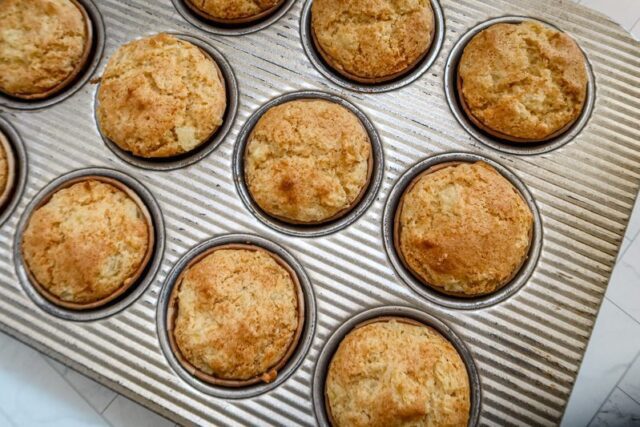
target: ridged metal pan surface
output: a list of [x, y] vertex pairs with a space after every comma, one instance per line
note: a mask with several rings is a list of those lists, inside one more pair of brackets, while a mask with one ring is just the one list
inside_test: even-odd
[[[477, 367], [482, 388], [481, 425], [554, 425], [559, 422], [577, 374], [640, 184], [640, 44], [615, 24], [596, 13], [565, 0], [443, 0], [444, 40], [434, 64], [411, 84], [381, 94], [344, 89], [327, 79], [306, 56], [300, 34], [300, 16], [306, 2], [299, 0], [276, 21], [257, 32], [240, 36], [216, 35], [185, 20], [171, 0], [95, 0], [105, 27], [105, 45], [93, 78], [101, 74], [110, 55], [124, 42], [162, 31], [195, 36], [212, 45], [229, 61], [239, 86], [238, 113], [230, 132], [214, 151], [194, 164], [168, 172], [143, 169], [120, 159], [105, 144], [96, 127], [94, 108], [96, 85], [88, 83], [62, 102], [29, 113], [0, 106], [3, 123], [9, 123], [25, 146], [28, 171], [25, 188], [0, 233], [0, 328], [59, 360], [179, 423], [203, 425], [316, 425], [311, 396], [316, 360], [329, 337], [345, 322], [365, 310], [382, 306], [410, 306], [441, 320], [462, 339]], [[227, 400], [204, 393], [183, 380], [170, 366], [159, 344], [156, 313], [160, 292], [172, 267], [197, 243], [228, 233], [254, 234], [280, 245], [298, 260], [308, 275], [316, 297], [317, 322], [310, 348], [299, 367], [277, 388], [250, 398]], [[511, 296], [493, 305], [479, 309], [446, 308], [417, 294], [396, 275], [383, 245], [382, 219], [385, 202], [397, 180], [412, 166], [429, 157], [447, 152], [470, 152], [492, 160], [514, 173], [530, 192], [540, 212], [543, 239], [540, 254], [528, 280]], [[165, 224], [166, 244], [158, 274], [136, 301], [111, 316], [90, 322], [74, 322], [50, 315], [33, 302], [20, 285], [13, 248], [18, 220], [37, 193], [58, 176], [87, 167], [115, 168], [140, 182], [159, 204]], [[233, 149], [242, 126], [259, 107], [282, 94], [302, 90], [321, 91], [337, 95], [358, 107], [376, 127], [384, 150], [384, 176], [378, 194], [368, 210], [347, 228], [322, 237], [297, 237], [278, 232], [253, 216], [239, 197], [234, 181]], [[568, 143], [541, 154], [508, 153], [479, 142], [460, 125], [449, 108], [444, 87], [446, 61], [456, 41], [478, 24], [504, 15], [533, 17], [554, 25], [574, 36], [588, 57], [595, 79], [595, 100], [591, 116], [580, 133]]]

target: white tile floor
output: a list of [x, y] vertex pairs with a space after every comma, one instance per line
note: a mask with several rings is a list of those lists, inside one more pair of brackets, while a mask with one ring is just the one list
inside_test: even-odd
[[[598, 426], [640, 426], [640, 203], [637, 203], [618, 261], [563, 422], [565, 427]], [[45, 426], [49, 427], [100, 426], [115, 426], [158, 427], [173, 426], [172, 423], [76, 372], [42, 355], [12, 338], [0, 333], [0, 426]], [[640, 39], [640, 0], [581, 0], [577, 2], [606, 13]]]

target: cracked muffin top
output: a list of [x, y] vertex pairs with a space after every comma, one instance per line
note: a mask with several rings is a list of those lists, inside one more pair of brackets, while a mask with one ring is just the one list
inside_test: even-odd
[[69, 0], [1, 0], [0, 5], [0, 91], [19, 98], [38, 98], [45, 97], [63, 89], [85, 64], [90, 48], [90, 39], [89, 26], [84, 12], [76, 3]]
[[325, 398], [333, 427], [388, 426], [429, 426], [467, 426], [470, 410], [470, 391], [468, 374], [460, 356], [452, 344], [432, 328], [408, 319], [393, 318], [377, 320], [356, 328], [348, 334], [340, 344], [329, 366], [325, 387]]
[[197, 46], [167, 34], [159, 34], [154, 36], [133, 41], [120, 47], [109, 61], [102, 77], [98, 94], [97, 119], [104, 135], [124, 150], [141, 157], [154, 158], [175, 156], [191, 151], [207, 140], [221, 126], [226, 107], [226, 90], [223, 78], [214, 60]]
[[4, 203], [5, 193], [7, 190], [7, 186], [11, 185], [10, 180], [10, 158], [9, 160], [10, 153], [6, 153], [8, 143], [5, 136], [0, 131], [0, 209]]
[[271, 108], [263, 114], [250, 135], [245, 154], [245, 174], [248, 188], [253, 199], [267, 213], [288, 222], [299, 223], [319, 223], [334, 219], [348, 212], [359, 200], [367, 186], [371, 172], [372, 152], [370, 139], [362, 123], [356, 115], [337, 103], [316, 99], [305, 99], [287, 102]]
[[39, 207], [32, 213], [22, 238], [22, 253], [28, 269], [32, 276], [43, 289], [61, 301], [80, 304], [89, 304], [107, 298], [135, 281], [147, 262], [150, 249], [152, 232], [148, 213], [141, 210], [141, 206], [122, 190], [114, 185], [94, 179], [87, 179], [56, 191], [46, 203]]
[[283, 0], [187, 0], [193, 7], [211, 19], [225, 21], [250, 20], [255, 17], [262, 17], [264, 13], [267, 13], [283, 2]]
[[406, 266], [425, 284], [444, 293], [466, 297], [471, 297], [492, 293], [508, 283], [518, 271], [527, 257], [532, 237], [533, 216], [527, 204], [517, 189], [494, 168], [483, 162], [471, 163], [445, 164], [427, 170], [413, 181], [403, 195], [396, 216], [396, 247]]
[[586, 59], [575, 41], [566, 34], [536, 22], [526, 21], [520, 24], [496, 24], [482, 31], [468, 43], [460, 60], [458, 73], [461, 98], [467, 112], [480, 127], [497, 136], [518, 142], [531, 142], [544, 141], [563, 131], [574, 122], [582, 112], [587, 94], [587, 81]]
[[282, 265], [283, 261], [263, 249], [238, 245], [229, 245], [214, 250], [187, 268], [179, 280], [176, 299], [177, 313], [173, 329], [173, 335], [181, 355], [198, 370], [217, 379], [243, 381], [258, 378], [266, 383], [276, 379], [278, 368], [283, 365], [290, 354], [290, 349], [295, 343], [300, 324], [298, 296], [298, 284], [292, 277], [294, 273]]
[[410, 70], [428, 52], [433, 39], [435, 24], [430, 0], [314, 0], [312, 7], [312, 31], [315, 44], [324, 59], [338, 72], [354, 80], [365, 82], [380, 82], [390, 80]]

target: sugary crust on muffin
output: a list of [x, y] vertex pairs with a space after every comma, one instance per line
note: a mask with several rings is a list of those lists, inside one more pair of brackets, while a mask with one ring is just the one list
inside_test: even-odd
[[65, 81], [83, 63], [88, 33], [87, 24], [82, 13], [74, 3], [68, 0], [2, 0], [0, 4], [0, 91], [17, 96], [38, 94], [48, 92]]
[[[0, 133], [0, 196], [4, 193], [9, 181], [9, 167], [8, 154], [5, 149], [4, 145], [2, 141], [5, 137]], [[2, 202], [0, 206], [1, 207]]]
[[23, 255], [28, 269], [39, 285], [62, 301], [85, 304], [100, 300], [111, 295], [123, 286], [128, 286], [145, 259], [149, 245], [149, 233], [148, 224], [138, 205], [123, 191], [108, 183], [91, 179], [76, 183], [53, 194], [50, 200], [33, 212], [23, 235], [22, 246]]
[[398, 320], [371, 323], [353, 330], [343, 340], [331, 361], [326, 382], [325, 393], [332, 421], [335, 427], [384, 426], [467, 426], [470, 408], [470, 396], [469, 381], [465, 365], [453, 345], [432, 328], [422, 325], [409, 324]]
[[404, 72], [414, 65], [428, 50], [432, 42], [435, 24], [430, 0], [314, 0], [312, 7], [312, 30], [318, 46], [326, 60], [339, 71], [365, 79], [373, 79], [382, 78]]
[[210, 56], [194, 45], [167, 34], [160, 34], [123, 45], [111, 58], [102, 77], [98, 97], [97, 117], [101, 128], [106, 137], [125, 150], [142, 157], [167, 157], [189, 152], [208, 139], [222, 123], [226, 105], [226, 91], [223, 79], [217, 66]]
[[491, 166], [483, 162], [450, 166], [418, 177], [402, 198], [398, 221], [398, 238], [400, 254], [409, 268], [425, 283], [446, 293], [469, 297], [491, 293], [505, 285], [520, 268], [527, 256], [532, 234], [533, 216], [528, 206], [516, 188]]
[[324, 100], [295, 100], [273, 107], [262, 116], [251, 133], [245, 156], [245, 172], [248, 188], [254, 200], [266, 212], [282, 219], [296, 222], [309, 223], [325, 221], [348, 209], [358, 200], [370, 177], [371, 143], [367, 133], [358, 117], [343, 106]]
[[582, 112], [587, 94], [587, 74], [585, 57], [576, 43], [570, 36], [536, 22], [526, 21], [520, 24], [496, 24], [476, 35], [465, 48], [459, 67], [459, 75], [463, 98], [470, 113], [483, 125], [490, 129], [515, 138], [534, 141], [543, 140], [574, 122]]
[[298, 329], [298, 304], [294, 282], [289, 272], [264, 250], [230, 249], [219, 249], [203, 258], [185, 272], [179, 288], [177, 304], [178, 308], [173, 334], [180, 353], [197, 369], [216, 378], [231, 380], [247, 380], [261, 375], [266, 382], [276, 377], [271, 371], [286, 355]]
[[188, 0], [195, 8], [214, 18], [225, 20], [234, 20], [253, 17], [267, 11], [277, 6], [283, 0]]

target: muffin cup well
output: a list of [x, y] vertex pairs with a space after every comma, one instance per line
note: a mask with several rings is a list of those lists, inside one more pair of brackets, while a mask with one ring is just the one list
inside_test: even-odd
[[[167, 313], [167, 327], [170, 347], [177, 359], [187, 371], [202, 381], [215, 385], [234, 388], [247, 386], [262, 382], [269, 383], [277, 378], [277, 373], [289, 360], [298, 345], [304, 327], [305, 315], [305, 304], [300, 281], [296, 272], [279, 255], [255, 245], [243, 243], [230, 243], [213, 247], [201, 253], [190, 261], [184, 268], [178, 277], [169, 297]], [[264, 252], [278, 263], [282, 267], [286, 270], [293, 281], [296, 293], [298, 321], [295, 333], [284, 356], [273, 366], [267, 371], [258, 376], [245, 380], [226, 379], [213, 376], [202, 371], [189, 362], [182, 354], [176, 342], [174, 334], [175, 323], [179, 310], [178, 305], [179, 293], [185, 273], [204, 258], [216, 251], [228, 249], [239, 249]]]
[[432, 315], [414, 308], [399, 306], [384, 306], [367, 310], [351, 317], [330, 335], [320, 353], [313, 373], [312, 386], [312, 402], [317, 422], [321, 426], [335, 426], [326, 395], [326, 379], [333, 357], [339, 346], [347, 335], [356, 329], [372, 323], [385, 322], [394, 320], [425, 327], [431, 328], [440, 334], [453, 345], [466, 367], [469, 383], [471, 402], [468, 426], [474, 426], [478, 424], [482, 402], [482, 388], [478, 371], [471, 353], [462, 340], [447, 324]]
[[330, 56], [320, 48], [312, 25], [311, 14], [312, 0], [308, 0], [303, 7], [300, 22], [300, 35], [303, 47], [308, 58], [314, 66], [321, 74], [332, 82], [346, 89], [366, 93], [379, 93], [394, 90], [406, 86], [420, 78], [433, 64], [436, 60], [444, 42], [445, 30], [445, 23], [444, 14], [438, 0], [430, 0], [434, 18], [434, 25], [431, 45], [415, 62], [399, 72], [378, 78], [366, 78], [349, 73], [334, 65]]
[[192, 0], [184, 0], [184, 2], [191, 11], [203, 18], [218, 24], [227, 25], [239, 25], [251, 23], [258, 21], [267, 17], [273, 13], [284, 4], [284, 0], [279, 0], [276, 5], [264, 11], [257, 14], [235, 19], [224, 19], [213, 16], [202, 10], [195, 5]]
[[359, 83], [368, 84], [376, 84], [385, 83], [394, 80], [411, 72], [428, 54], [434, 41], [436, 24], [434, 15], [434, 22], [430, 33], [431, 43], [419, 57], [411, 63], [406, 66], [403, 70], [384, 76], [370, 78], [357, 75], [349, 72], [341, 68], [327, 52], [323, 49], [318, 41], [317, 36], [312, 24], [311, 25], [311, 38], [315, 48], [325, 62], [330, 66], [332, 70], [346, 78]]
[[10, 217], [19, 202], [27, 180], [27, 156], [23, 141], [18, 132], [10, 123], [0, 116], [0, 143], [7, 154], [8, 170], [9, 174], [6, 185], [0, 196], [0, 227]]
[[[125, 293], [136, 284], [143, 273], [146, 269], [154, 250], [155, 231], [151, 216], [145, 204], [135, 192], [125, 184], [116, 179], [99, 175], [87, 175], [82, 177], [69, 180], [65, 182], [51, 191], [33, 208], [32, 213], [49, 202], [53, 195], [59, 191], [78, 183], [93, 180], [109, 184], [122, 191], [135, 203], [143, 216], [147, 226], [148, 234], [147, 249], [143, 258], [135, 272], [128, 278], [124, 282], [121, 286], [108, 296], [92, 302], [84, 303], [78, 303], [63, 300], [50, 292], [39, 282], [32, 273], [25, 261], [26, 272], [31, 283], [36, 290], [46, 299], [50, 302], [58, 306], [71, 310], [92, 310], [103, 306], [118, 298]], [[20, 248], [24, 260], [24, 254], [21, 240]], [[32, 218], [30, 214], [28, 221]]]
[[[375, 198], [383, 178], [384, 164], [384, 155], [381, 140], [373, 124], [359, 108], [350, 102], [336, 95], [318, 91], [300, 91], [285, 94], [273, 99], [262, 106], [251, 116], [240, 131], [233, 153], [233, 164], [234, 180], [239, 194], [245, 205], [253, 215], [266, 225], [276, 230], [293, 236], [304, 237], [317, 237], [333, 233], [342, 229], [356, 221], [368, 208]], [[311, 222], [305, 223], [294, 221], [264, 212], [254, 200], [248, 188], [244, 168], [244, 161], [249, 142], [255, 126], [262, 116], [271, 108], [295, 100], [323, 100], [335, 103], [347, 109], [357, 117], [367, 133], [371, 146], [371, 152], [367, 182], [356, 199], [346, 208], [331, 217], [320, 222]]]
[[486, 21], [472, 28], [455, 43], [447, 59], [444, 74], [444, 86], [447, 102], [451, 111], [458, 122], [473, 138], [486, 145], [497, 150], [511, 154], [530, 155], [541, 154], [552, 151], [566, 144], [576, 138], [582, 131], [588, 122], [594, 109], [596, 92], [595, 79], [587, 54], [582, 50], [587, 72], [587, 94], [580, 114], [565, 126], [542, 140], [530, 140], [513, 137], [494, 130], [486, 126], [471, 113], [462, 94], [461, 85], [458, 69], [461, 57], [467, 44], [478, 34], [484, 30], [496, 24], [503, 23], [517, 24], [527, 21], [533, 21], [562, 32], [562, 30], [547, 22], [535, 18], [519, 16], [506, 16]]
[[0, 129], [0, 147], [5, 153], [7, 164], [7, 178], [5, 186], [0, 193], [0, 210], [4, 208], [13, 193], [16, 177], [16, 162], [13, 150], [7, 138]]
[[[165, 239], [164, 223], [160, 207], [147, 188], [135, 179], [124, 173], [111, 169], [94, 167], [70, 172], [55, 179], [45, 186], [28, 205], [21, 217], [16, 230], [13, 252], [18, 277], [26, 294], [31, 298], [38, 307], [52, 315], [63, 319], [75, 321], [91, 321], [106, 318], [123, 310], [143, 294], [148, 286], [153, 280], [161, 265]], [[48, 292], [32, 275], [25, 261], [22, 250], [22, 238], [33, 212], [48, 201], [56, 191], [89, 179], [94, 179], [113, 185], [128, 195], [138, 206], [149, 228], [148, 247], [141, 265], [125, 284], [112, 294], [98, 301], [85, 304], [69, 303]]]
[[91, 23], [91, 19], [84, 7], [76, 0], [69, 0], [81, 13], [87, 34], [83, 48], [83, 51], [78, 63], [69, 75], [59, 83], [53, 87], [43, 92], [30, 94], [12, 93], [6, 93], [6, 94], [15, 98], [26, 100], [35, 100], [44, 99], [56, 94], [65, 89], [70, 83], [74, 81], [87, 64], [93, 43], [93, 27]]
[[[529, 243], [527, 247], [527, 252], [517, 267], [508, 278], [500, 282], [497, 289], [489, 293], [474, 295], [468, 295], [461, 292], [451, 292], [447, 290], [429, 283], [419, 276], [410, 266], [406, 261], [400, 245], [399, 238], [401, 227], [400, 222], [400, 218], [404, 204], [404, 199], [408, 192], [425, 176], [449, 167], [471, 162], [451, 161], [437, 164], [429, 167], [417, 175], [404, 190], [395, 212], [393, 230], [393, 240], [394, 248], [405, 268], [411, 272], [413, 276], [425, 285], [441, 293], [461, 298], [475, 298], [494, 293], [498, 291], [513, 279], [518, 273], [528, 258], [532, 242], [533, 232], [531, 229], [528, 237]], [[526, 200], [518, 190], [518, 195], [526, 205]]]
[[277, 5], [267, 10], [255, 15], [237, 19], [227, 20], [214, 17], [201, 10], [194, 5], [192, 0], [172, 0], [174, 6], [178, 12], [183, 18], [196, 27], [202, 30], [213, 34], [225, 36], [236, 36], [248, 34], [264, 29], [273, 24], [285, 15], [296, 2], [296, 0], [280, 0]]
[[[367, 133], [367, 137], [371, 148], [370, 154], [368, 158], [368, 167], [366, 180], [361, 190], [358, 195], [348, 206], [329, 217], [320, 221], [312, 221], [306, 222], [300, 221], [274, 214], [266, 212], [266, 214], [286, 223], [297, 225], [318, 225], [325, 224], [340, 218], [348, 214], [354, 207], [358, 205], [366, 193], [370, 185], [374, 167], [373, 156], [373, 144], [367, 130], [361, 120], [359, 120], [361, 128]], [[242, 162], [245, 163], [249, 147], [249, 143], [254, 135], [255, 127], [254, 127], [248, 137], [244, 149]], [[311, 102], [317, 99], [309, 98], [296, 99], [301, 102]], [[251, 190], [247, 186], [247, 190], [252, 198]], [[244, 181], [246, 184], [246, 174]]]
[[231, 65], [226, 59], [224, 55], [207, 42], [195, 36], [179, 33], [166, 32], [170, 35], [194, 45], [209, 58], [211, 59], [225, 87], [226, 101], [226, 107], [222, 124], [216, 128], [193, 149], [185, 153], [167, 157], [147, 157], [138, 156], [124, 149], [104, 135], [97, 118], [98, 94], [99, 90], [96, 90], [94, 101], [94, 116], [97, 128], [103, 140], [109, 149], [122, 160], [135, 166], [146, 169], [160, 171], [167, 171], [182, 168], [198, 162], [216, 150], [224, 140], [234, 124], [238, 108], [239, 98], [239, 91], [237, 81]]
[[[515, 294], [527, 281], [535, 269], [541, 251], [542, 241], [542, 223], [538, 209], [533, 197], [524, 184], [511, 171], [495, 161], [477, 154], [456, 152], [437, 155], [428, 158], [413, 166], [401, 176], [392, 189], [388, 197], [383, 213], [383, 240], [388, 257], [397, 275], [414, 291], [422, 297], [430, 301], [449, 308], [462, 309], [477, 309], [487, 307], [498, 303]], [[490, 165], [512, 184], [526, 203], [533, 216], [533, 228], [528, 253], [521, 266], [508, 281], [500, 288], [486, 295], [470, 296], [444, 293], [440, 288], [434, 287], [426, 283], [408, 267], [399, 248], [397, 237], [397, 220], [404, 195], [418, 179], [426, 173], [431, 173], [453, 164], [466, 163], [474, 163], [479, 161], [485, 162]]]
[[[302, 266], [289, 252], [279, 245], [259, 236], [247, 234], [230, 234], [213, 238], [196, 245], [177, 261], [169, 273], [160, 292], [156, 316], [156, 324], [161, 348], [171, 368], [187, 383], [201, 392], [221, 398], [234, 399], [254, 397], [268, 392], [276, 388], [293, 375], [304, 360], [311, 345], [316, 327], [316, 305], [314, 292], [308, 277]], [[276, 378], [268, 378], [271, 382], [266, 382], [260, 377], [253, 378], [249, 381], [238, 381], [215, 378], [207, 374], [199, 375], [196, 368], [184, 363], [184, 359], [176, 345], [173, 329], [176, 314], [175, 299], [184, 271], [214, 250], [230, 247], [247, 248], [263, 250], [271, 255], [292, 274], [297, 287], [299, 314], [303, 318], [295, 337], [286, 354], [277, 366], [278, 372]]]

